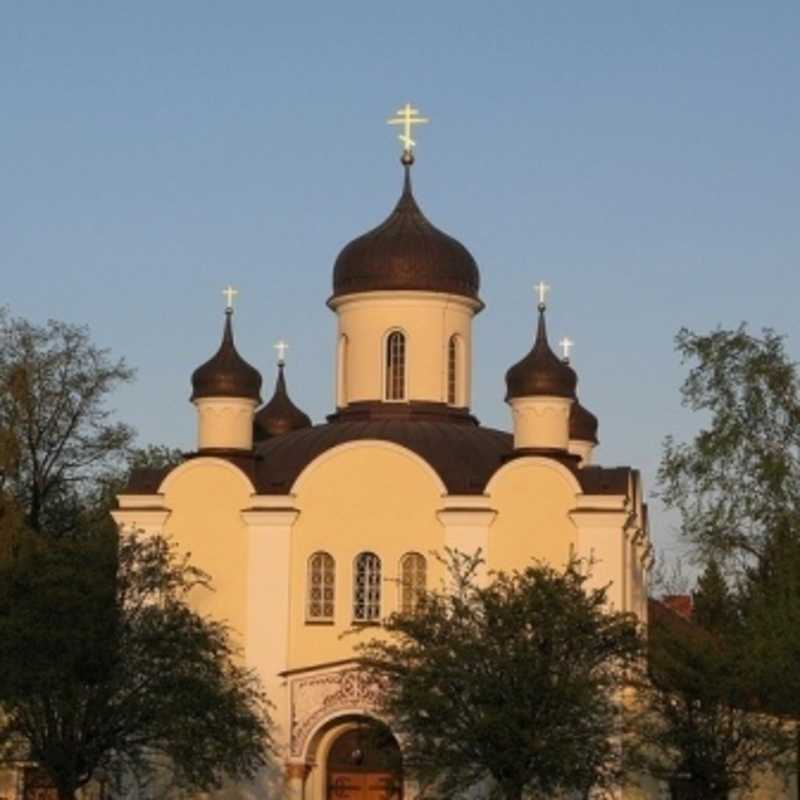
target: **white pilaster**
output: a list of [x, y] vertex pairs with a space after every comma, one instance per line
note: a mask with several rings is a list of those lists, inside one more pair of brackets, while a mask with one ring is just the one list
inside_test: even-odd
[[451, 495], [445, 498], [445, 507], [437, 511], [437, 517], [445, 530], [444, 544], [447, 548], [470, 556], [480, 553], [484, 563], [477, 569], [476, 578], [482, 582], [486, 580], [489, 557], [489, 530], [498, 513], [488, 505], [488, 498], [483, 496], [457, 496]]
[[253, 507], [240, 512], [247, 529], [248, 542], [247, 609], [245, 640], [245, 662], [261, 676], [266, 692], [275, 706], [276, 739], [280, 743], [288, 742], [289, 717], [288, 696], [284, 679], [280, 675], [288, 667], [289, 638], [291, 605], [290, 586], [291, 530], [300, 512], [291, 507], [292, 497], [253, 496]]
[[[578, 507], [569, 514], [577, 529], [577, 539], [576, 556], [589, 564], [590, 576], [586, 586], [588, 591], [608, 585], [607, 598], [609, 608], [616, 611], [630, 611], [627, 593], [626, 569], [628, 541], [625, 530], [631, 513], [625, 508], [625, 497], [607, 496], [590, 497], [580, 496]], [[593, 500], [598, 504], [591, 508]]]
[[164, 497], [161, 493], [150, 495], [117, 495], [118, 508], [111, 511], [112, 517], [121, 530], [138, 530], [150, 535], [162, 535], [167, 521], [171, 512], [164, 504]]

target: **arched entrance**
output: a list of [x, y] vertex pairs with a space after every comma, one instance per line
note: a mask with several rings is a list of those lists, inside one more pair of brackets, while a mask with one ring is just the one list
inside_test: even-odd
[[402, 800], [402, 760], [400, 750], [394, 737], [386, 726], [371, 724], [347, 729], [332, 742], [327, 759], [327, 800]]

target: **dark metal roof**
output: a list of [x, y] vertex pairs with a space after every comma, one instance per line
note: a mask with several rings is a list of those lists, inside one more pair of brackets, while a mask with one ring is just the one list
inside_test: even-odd
[[597, 444], [598, 418], [576, 400], [573, 403], [570, 411], [569, 426], [569, 440], [589, 441]]
[[[511, 458], [524, 456], [513, 449], [513, 437], [505, 432], [468, 423], [457, 423], [443, 418], [438, 421], [418, 419], [385, 417], [365, 420], [332, 422], [279, 435], [257, 443], [252, 454], [224, 450], [199, 453], [224, 458], [242, 470], [260, 494], [288, 494], [303, 470], [327, 450], [349, 442], [376, 440], [392, 442], [417, 454], [437, 472], [449, 494], [482, 494], [491, 477]], [[605, 468], [596, 466], [580, 468], [562, 452], [552, 455], [530, 452], [535, 455], [559, 461], [574, 474], [585, 494], [628, 495], [632, 470], [628, 467]], [[123, 494], [153, 494], [170, 471], [166, 470], [140, 470], [133, 473]]]
[[287, 391], [283, 364], [279, 364], [275, 390], [273, 396], [267, 404], [256, 413], [254, 420], [254, 440], [259, 441], [296, 430], [311, 427], [311, 419], [291, 401]]
[[541, 396], [552, 396], [574, 398], [577, 381], [576, 373], [550, 349], [547, 338], [543, 305], [539, 310], [539, 316], [536, 339], [530, 352], [506, 372], [507, 400], [524, 397]]
[[194, 371], [191, 379], [193, 390], [190, 400], [209, 397], [232, 397], [252, 399], [261, 403], [260, 391], [262, 383], [261, 374], [240, 356], [234, 343], [231, 318], [232, 310], [227, 308], [222, 343], [214, 356]]
[[259, 492], [267, 494], [287, 493], [303, 469], [325, 451], [348, 442], [373, 439], [395, 443], [419, 455], [435, 470], [450, 494], [480, 494], [491, 476], [501, 465], [505, 456], [513, 451], [513, 438], [507, 433], [474, 425], [403, 419], [384, 419], [363, 421], [343, 421], [326, 424], [276, 437], [259, 444], [256, 449], [260, 458], [257, 468], [257, 487]]
[[333, 296], [380, 290], [420, 290], [455, 294], [477, 299], [480, 282], [479, 270], [473, 257], [463, 245], [431, 224], [421, 211], [412, 194], [409, 166], [406, 165], [403, 192], [394, 210], [382, 224], [347, 244], [336, 259], [333, 276]]

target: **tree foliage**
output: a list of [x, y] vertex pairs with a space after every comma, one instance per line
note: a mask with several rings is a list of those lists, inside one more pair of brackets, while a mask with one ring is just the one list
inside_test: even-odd
[[37, 762], [52, 780], [61, 800], [72, 800], [76, 791], [101, 773], [121, 781], [142, 781], [167, 770], [178, 786], [204, 790], [219, 786], [224, 777], [247, 778], [265, 763], [270, 742], [268, 704], [253, 674], [241, 666], [226, 626], [198, 615], [188, 603], [188, 594], [208, 587], [207, 577], [179, 558], [165, 539], [132, 533], [117, 537], [104, 532], [75, 539], [56, 540], [30, 535], [17, 555], [0, 566], [0, 751]]
[[93, 345], [85, 328], [55, 321], [39, 326], [0, 312], [0, 447], [5, 455], [0, 465], [0, 490], [24, 512], [26, 525], [34, 531], [54, 536], [73, 534], [79, 529], [88, 498], [95, 495], [110, 471], [119, 470], [127, 458], [134, 433], [128, 426], [113, 420], [107, 404], [110, 393], [134, 375], [123, 359], [112, 359], [109, 352]]
[[633, 665], [640, 647], [636, 623], [629, 615], [606, 612], [606, 590], [590, 588], [574, 563], [562, 573], [540, 563], [510, 574], [498, 573], [485, 584], [475, 579], [476, 560], [450, 553], [448, 590], [422, 592], [413, 615], [393, 614], [385, 624], [389, 638], [374, 639], [360, 650], [374, 679], [382, 684], [382, 712], [403, 742], [404, 766], [422, 783], [424, 796], [452, 797], [471, 787], [484, 786], [487, 794], [512, 800], [524, 797], [550, 797], [560, 792], [585, 792], [610, 785], [620, 774], [621, 696], [625, 670]]
[[665, 506], [680, 511], [682, 534], [701, 556], [711, 555], [750, 564], [764, 554], [774, 531], [791, 527], [797, 536], [800, 507], [800, 398], [797, 369], [786, 353], [782, 337], [765, 328], [761, 338], [752, 336], [743, 324], [735, 330], [718, 329], [704, 336], [682, 328], [675, 340], [683, 361], [695, 361], [681, 390], [684, 405], [701, 414], [707, 423], [690, 443], [679, 443], [668, 437], [658, 477]]
[[765, 713], [758, 692], [758, 664], [752, 657], [743, 622], [740, 603], [730, 591], [718, 563], [711, 561], [698, 581], [693, 597], [691, 619], [686, 619], [663, 605], [655, 605], [651, 614], [648, 641], [649, 682], [642, 687], [638, 755], [644, 770], [670, 783], [683, 800], [725, 800], [734, 790], [748, 791], [758, 770], [770, 767], [782, 769], [787, 745], [784, 725], [778, 717]]

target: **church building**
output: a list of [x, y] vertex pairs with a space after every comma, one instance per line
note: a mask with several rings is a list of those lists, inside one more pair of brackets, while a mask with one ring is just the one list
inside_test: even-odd
[[[391, 773], [360, 746], [359, 733], [376, 708], [376, 691], [360, 671], [353, 648], [364, 637], [341, 634], [362, 626], [371, 637], [391, 612], [413, 610], [419, 588], [440, 586], [444, 569], [432, 554], [450, 548], [483, 555], [483, 572], [520, 569], [537, 559], [562, 567], [571, 557], [592, 560], [594, 584], [608, 585], [611, 606], [647, 618], [647, 576], [653, 560], [640, 475], [630, 467], [603, 467], [593, 463], [599, 421], [578, 401], [578, 377], [568, 361], [552, 352], [547, 333], [546, 285], [539, 285], [538, 319], [531, 318], [531, 342], [507, 342], [505, 399], [509, 408], [509, 432], [483, 427], [471, 412], [473, 319], [482, 310], [479, 267], [465, 245], [436, 228], [424, 215], [412, 191], [413, 150], [407, 122], [400, 199], [382, 224], [346, 244], [334, 261], [329, 307], [337, 325], [329, 343], [336, 374], [335, 405], [325, 421], [314, 424], [290, 397], [284, 360], [280, 357], [271, 398], [262, 403], [262, 375], [236, 349], [231, 299], [223, 317], [220, 349], [191, 374], [191, 399], [197, 419], [197, 448], [172, 470], [135, 472], [113, 515], [119, 525], [170, 536], [213, 581], [215, 590], [199, 596], [200, 609], [232, 625], [248, 665], [258, 671], [273, 704], [282, 796], [296, 800], [414, 798], [414, 787], [399, 767]], [[264, 776], [263, 783], [247, 790], [252, 797], [273, 797], [274, 776]]]

